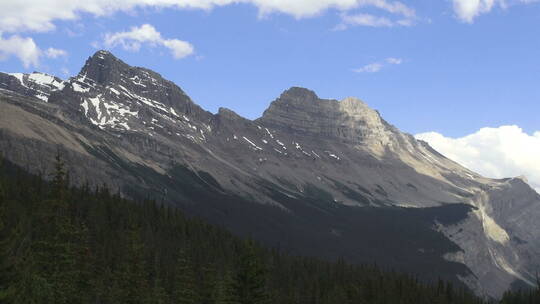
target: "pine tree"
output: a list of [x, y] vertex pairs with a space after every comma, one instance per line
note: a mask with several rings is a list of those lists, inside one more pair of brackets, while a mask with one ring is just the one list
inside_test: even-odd
[[162, 271], [160, 267], [160, 262], [159, 251], [155, 251], [153, 254], [152, 263], [148, 265], [152, 267], [148, 271], [150, 274], [151, 289], [150, 291], [151, 295], [149, 299], [148, 304], [166, 304], [170, 303], [169, 295], [166, 290], [163, 283], [162, 276]]
[[67, 184], [67, 177], [66, 179], [67, 174], [65, 170], [65, 165], [61, 157], [60, 150], [58, 150], [55, 159], [55, 163], [54, 168], [55, 170], [53, 175], [52, 184], [53, 197], [54, 197], [61, 201], [63, 200], [66, 192]]
[[196, 286], [196, 281], [192, 263], [188, 256], [187, 252], [184, 250], [180, 250], [176, 263], [175, 276], [172, 293], [172, 297], [173, 303], [180, 304], [193, 304], [198, 303], [198, 296]]
[[92, 264], [95, 260], [91, 252], [88, 227], [83, 223], [75, 223], [73, 251], [75, 255], [75, 268], [76, 268], [74, 277], [75, 279], [75, 292], [72, 298], [77, 299], [78, 304], [92, 300], [91, 292], [95, 292], [95, 282], [92, 277], [92, 272], [93, 266]]
[[[29, 252], [29, 260], [34, 262], [33, 267], [30, 271], [39, 278], [43, 279], [44, 284], [52, 290], [52, 297], [58, 303], [70, 303], [72, 298], [76, 292], [76, 287], [75, 285], [78, 280], [77, 261], [77, 254], [74, 242], [75, 242], [76, 229], [67, 216], [64, 210], [60, 207], [50, 216], [39, 219], [41, 223], [50, 222], [50, 230], [34, 231], [35, 240]], [[58, 202], [52, 201], [46, 201], [45, 203], [53, 204]], [[59, 205], [63, 203], [59, 201]]]
[[214, 304], [238, 304], [240, 303], [235, 289], [236, 283], [233, 276], [230, 271], [226, 271], [221, 278], [217, 280], [214, 295]]
[[30, 245], [20, 255], [15, 265], [22, 278], [13, 284], [16, 291], [14, 302], [26, 303], [34, 301], [38, 303], [70, 303], [83, 302], [84, 284], [85, 279], [82, 275], [85, 257], [83, 248], [86, 231], [75, 223], [71, 213], [69, 200], [66, 194], [67, 188], [66, 184], [64, 166], [58, 153], [53, 181], [52, 199], [44, 199], [35, 206], [34, 215], [31, 220], [31, 229], [25, 237], [31, 240]]
[[213, 304], [215, 300], [215, 293], [217, 286], [216, 287], [218, 279], [215, 266], [209, 262], [203, 266], [200, 272], [201, 278], [200, 286], [199, 291], [200, 289], [200, 304]]
[[122, 260], [116, 262], [120, 264], [119, 269], [114, 272], [114, 286], [111, 290], [112, 294], [112, 302], [117, 303], [135, 304], [147, 302], [150, 295], [150, 288], [146, 271], [144, 255], [144, 246], [141, 240], [138, 227], [133, 226], [126, 233], [128, 236], [125, 253]]
[[[0, 303], [8, 302], [9, 298], [13, 296], [13, 283], [16, 279], [16, 274], [14, 264], [14, 259], [12, 251], [13, 245], [16, 239], [15, 236], [15, 230], [7, 225], [7, 204], [5, 196], [3, 180], [0, 177]], [[2, 161], [0, 157], [0, 168]]]
[[239, 262], [239, 267], [236, 280], [236, 291], [238, 295], [240, 304], [253, 304], [268, 303], [268, 294], [266, 290], [266, 278], [267, 272], [263, 264], [255, 252], [255, 247], [252, 241], [247, 241], [245, 245], [245, 251]]
[[150, 304], [163, 304], [170, 303], [170, 301], [169, 296], [164, 287], [163, 287], [160, 279], [155, 279], [153, 285], [152, 284], [151, 296], [148, 302]]

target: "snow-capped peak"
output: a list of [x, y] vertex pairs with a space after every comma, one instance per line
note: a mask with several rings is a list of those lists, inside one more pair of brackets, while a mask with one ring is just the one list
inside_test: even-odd
[[8, 75], [15, 77], [18, 81], [19, 84], [23, 87], [25, 91], [25, 95], [30, 95], [38, 98], [46, 102], [47, 102], [49, 97], [52, 92], [62, 90], [65, 86], [65, 81], [57, 77], [47, 74], [39, 72], [34, 72], [29, 74], [17, 73], [8, 73]]

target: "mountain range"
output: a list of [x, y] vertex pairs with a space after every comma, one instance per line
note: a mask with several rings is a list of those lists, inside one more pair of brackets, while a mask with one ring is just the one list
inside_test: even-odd
[[66, 80], [42, 73], [0, 73], [0, 150], [4, 158], [34, 173], [47, 174], [52, 171], [53, 160], [58, 150], [67, 164], [73, 184], [105, 185], [127, 197], [136, 198], [152, 198], [164, 203], [177, 206], [191, 215], [225, 227], [238, 235], [252, 237], [268, 245], [297, 254], [333, 259], [342, 258], [355, 263], [377, 263], [391, 269], [409, 272], [427, 280], [442, 278], [462, 283], [481, 295], [497, 298], [506, 290], [519, 286], [534, 285], [540, 262], [540, 195], [529, 186], [524, 178], [492, 179], [484, 177], [443, 156], [426, 143], [398, 130], [362, 101], [352, 97], [340, 101], [320, 98], [309, 89], [293, 87], [283, 92], [257, 120], [249, 120], [224, 107], [214, 114], [202, 109], [177, 85], [148, 69], [128, 65], [107, 51], [98, 51], [88, 59], [79, 74]]

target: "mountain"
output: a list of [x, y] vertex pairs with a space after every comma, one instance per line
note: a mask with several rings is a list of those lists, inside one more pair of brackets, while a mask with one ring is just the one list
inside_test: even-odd
[[[54, 180], [49, 182], [30, 174], [4, 160], [0, 165], [0, 250], [0, 302], [4, 304], [19, 303], [65, 303], [89, 304], [196, 303], [218, 304], [225, 303], [262, 304], [314, 303], [323, 304], [363, 303], [439, 304], [489, 304], [468, 290], [440, 280], [426, 284], [407, 274], [380, 270], [376, 265], [350, 265], [341, 260], [332, 263], [314, 258], [292, 256], [274, 249], [263, 248], [255, 242], [234, 237], [228, 232], [198, 219], [189, 219], [177, 208], [157, 205], [155, 201], [130, 201], [113, 194], [103, 187], [96, 191], [87, 187], [66, 187], [62, 163], [58, 161]], [[534, 303], [540, 294], [515, 293], [505, 295], [502, 303]]]
[[106, 51], [98, 51], [88, 59], [78, 75], [65, 81], [45, 74], [0, 74], [0, 149], [5, 158], [35, 173], [50, 173], [52, 160], [59, 150], [69, 166], [72, 181], [79, 184], [106, 185], [131, 198], [151, 197], [180, 208], [189, 214], [226, 227], [236, 234], [255, 238], [270, 246], [277, 246], [292, 253], [332, 259], [342, 257], [351, 262], [376, 262], [387, 267], [413, 273], [431, 281], [439, 277], [463, 283], [481, 295], [500, 297], [504, 291], [514, 286], [533, 285], [535, 272], [540, 266], [540, 196], [521, 178], [496, 180], [483, 177], [448, 159], [423, 142], [395, 128], [358, 98], [339, 100], [320, 99], [312, 90], [294, 87], [287, 90], [275, 100], [258, 120], [248, 120], [225, 108], [213, 114], [196, 105], [182, 89], [153, 71], [128, 65]]

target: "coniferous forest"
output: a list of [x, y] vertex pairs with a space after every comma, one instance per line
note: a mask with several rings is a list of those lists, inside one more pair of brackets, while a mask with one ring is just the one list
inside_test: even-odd
[[[225, 230], [185, 216], [177, 209], [151, 201], [129, 201], [109, 191], [106, 186], [97, 188], [69, 186], [69, 178], [59, 156], [55, 172], [45, 178], [29, 174], [5, 161], [0, 168], [0, 303], [171, 303], [194, 304], [325, 303], [368, 303], [461, 304], [486, 302], [464, 289], [442, 281], [428, 284], [410, 275], [380, 270], [376, 265], [350, 265], [342, 261], [329, 262], [311, 258], [292, 256], [275, 249], [266, 249], [251, 240], [243, 240], [233, 236]], [[501, 303], [540, 303], [540, 289], [507, 293]]]

